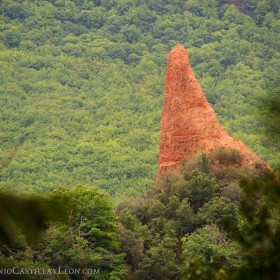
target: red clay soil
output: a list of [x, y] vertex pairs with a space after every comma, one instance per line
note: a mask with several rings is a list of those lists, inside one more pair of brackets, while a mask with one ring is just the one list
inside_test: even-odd
[[234, 138], [225, 131], [219, 124], [214, 111], [207, 101], [201, 88], [192, 70], [187, 53], [183, 45], [177, 44], [171, 51], [168, 57], [166, 75], [164, 104], [162, 113], [160, 146], [159, 159], [159, 169], [157, 177], [159, 179], [161, 174], [173, 171], [184, 160], [192, 157], [199, 152], [209, 152], [218, 147], [229, 147], [240, 151], [244, 156], [242, 164], [253, 164], [257, 162], [264, 166], [268, 166], [264, 161], [257, 156], [242, 142]]

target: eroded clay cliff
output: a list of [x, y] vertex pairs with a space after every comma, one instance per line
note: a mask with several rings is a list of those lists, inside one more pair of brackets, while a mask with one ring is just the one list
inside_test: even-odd
[[183, 160], [193, 157], [196, 153], [204, 152], [206, 153], [218, 147], [229, 147], [240, 151], [244, 155], [243, 164], [251, 164], [256, 162], [265, 163], [248, 148], [245, 144], [229, 135], [219, 124], [214, 111], [207, 101], [201, 88], [192, 70], [187, 53], [183, 45], [177, 44], [171, 51], [168, 57], [165, 86], [165, 93], [161, 124], [161, 130], [158, 179], [162, 173], [173, 171]]

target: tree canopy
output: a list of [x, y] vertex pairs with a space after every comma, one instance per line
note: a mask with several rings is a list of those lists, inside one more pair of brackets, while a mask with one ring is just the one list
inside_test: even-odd
[[34, 189], [49, 190], [58, 185], [74, 186], [80, 184], [94, 185], [118, 196], [129, 195], [145, 190], [153, 183], [156, 173], [161, 111], [164, 89], [164, 76], [167, 53], [176, 42], [183, 43], [188, 51], [192, 66], [208, 100], [214, 108], [223, 127], [247, 144], [274, 168], [279, 170], [279, 132], [267, 131], [267, 121], [277, 124], [277, 120], [269, 116], [270, 104], [265, 101], [273, 94], [277, 99], [279, 95], [279, 4], [275, 1], [245, 1], [245, 7], [237, 1], [148, 1], [22, 1], [5, 0], [0, 2], [1, 14], [1, 116], [0, 155], [1, 163], [11, 159], [10, 165], [1, 172], [1, 186], [16, 189]]

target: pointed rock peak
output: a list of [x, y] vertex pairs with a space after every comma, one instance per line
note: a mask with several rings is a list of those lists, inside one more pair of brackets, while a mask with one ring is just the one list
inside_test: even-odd
[[173, 47], [173, 48], [170, 52], [168, 57], [167, 68], [167, 73], [169, 72], [168, 69], [171, 69], [179, 71], [183, 71], [186, 73], [184, 74], [189, 74], [193, 75], [192, 70], [190, 66], [190, 63], [188, 55], [186, 50], [182, 44], [177, 44], [177, 45]]
[[200, 152], [208, 152], [218, 147], [226, 147], [233, 148], [241, 152], [244, 156], [244, 161], [251, 162], [261, 161], [264, 165], [265, 163], [255, 155], [246, 145], [231, 136], [220, 126], [213, 110], [207, 101], [201, 88], [193, 73], [187, 53], [183, 45], [177, 44], [169, 53], [166, 71], [165, 91], [164, 103], [162, 112], [160, 145], [159, 160], [159, 169], [157, 179], [161, 174], [172, 171], [186, 159], [191, 157]]
[[168, 60], [170, 63], [170, 61], [174, 63], [175, 62], [183, 63], [185, 59], [185, 63], [189, 64], [189, 60], [188, 55], [183, 45], [181, 44], [176, 44], [172, 49], [169, 54]]
[[[188, 109], [184, 106], [190, 107], [199, 106], [205, 106], [207, 102], [200, 86], [196, 79], [191, 67], [188, 55], [183, 45], [177, 44], [171, 51], [168, 57], [167, 67], [166, 71], [165, 92], [165, 106], [170, 113], [179, 112], [180, 110], [184, 110]], [[169, 105], [169, 101], [174, 103]], [[170, 105], [172, 110], [170, 111]]]

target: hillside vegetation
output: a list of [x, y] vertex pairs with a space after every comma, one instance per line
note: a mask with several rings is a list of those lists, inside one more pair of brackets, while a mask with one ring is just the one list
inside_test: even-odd
[[209, 0], [205, 1], [181, 0], [172, 1], [164, 0], [143, 1], [137, 0], [104, 0], [86, 1], [73, 0], [25, 1], [2, 0], [0, 4], [1, 50], [1, 130], [0, 135], [1, 187], [15, 190], [29, 190], [34, 189], [48, 191], [59, 185], [75, 186], [81, 183], [103, 189], [114, 195], [132, 195], [148, 188], [154, 183], [156, 171], [161, 112], [164, 89], [164, 78], [167, 53], [178, 42], [183, 43], [188, 51], [192, 66], [208, 100], [214, 108], [223, 127], [247, 144], [276, 170], [280, 169], [279, 130], [275, 129], [279, 120], [271, 112], [279, 110], [280, 22], [279, 1], [227, 1]]
[[[15, 266], [17, 274], [20, 268], [29, 271], [33, 269], [40, 269], [41, 273], [26, 273], [23, 279], [63, 279], [158, 280], [188, 280], [241, 280], [262, 280], [279, 279], [280, 273], [279, 263], [280, 259], [279, 247], [280, 233], [280, 181], [264, 171], [260, 165], [243, 166], [241, 153], [236, 150], [220, 148], [207, 155], [202, 154], [184, 162], [177, 172], [163, 174], [157, 185], [149, 190], [145, 196], [123, 199], [114, 212], [109, 195], [93, 187], [77, 186], [71, 189], [59, 187], [47, 194], [32, 192], [17, 198], [10, 193], [0, 194], [0, 265], [1, 273], [5, 274], [5, 270]], [[16, 279], [16, 275], [10, 273], [11, 279]]]
[[[166, 173], [155, 183], [166, 60], [169, 50], [179, 41], [187, 48], [193, 69], [222, 126], [266, 160], [274, 170], [280, 172], [279, 88], [280, 48], [280, 3], [276, 0], [172, 0], [52, 0], [48, 1], [4, 0], [0, 2], [1, 73], [0, 190], [0, 267], [4, 279], [42, 279], [179, 280], [240, 280], [267, 280], [280, 278], [280, 243], [280, 180], [257, 164], [243, 165], [243, 156], [239, 151], [228, 148], [219, 148], [208, 154], [200, 154], [183, 162], [175, 173]], [[6, 274], [10, 268], [21, 269], [24, 275]], [[35, 269], [42, 273], [29, 273]]]

